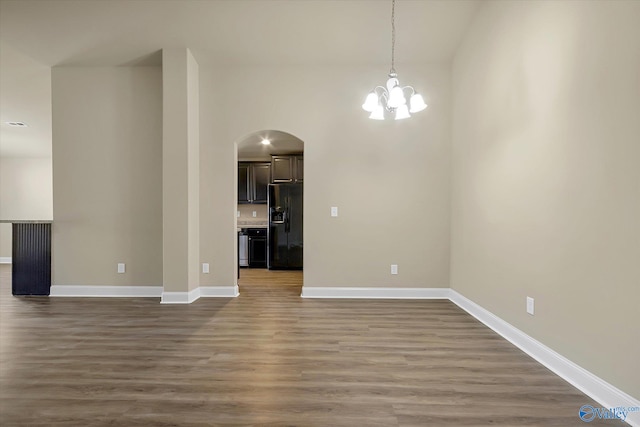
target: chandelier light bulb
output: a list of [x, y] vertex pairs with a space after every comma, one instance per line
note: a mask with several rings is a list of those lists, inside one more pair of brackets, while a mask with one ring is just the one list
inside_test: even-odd
[[416, 93], [411, 96], [410, 101], [410, 110], [409, 108], [410, 113], [415, 113], [423, 110], [428, 107], [426, 103], [425, 103], [423, 98], [420, 94]]
[[384, 108], [381, 103], [378, 103], [376, 107], [372, 112], [369, 118], [375, 120], [384, 120]]
[[374, 92], [370, 92], [367, 97], [362, 107], [365, 111], [369, 112], [373, 112], [377, 107], [379, 103], [378, 95]]
[[402, 89], [399, 85], [392, 88], [389, 94], [389, 99], [387, 103], [389, 108], [397, 108], [402, 105], [406, 105], [406, 99]]
[[409, 118], [410, 116], [408, 108], [406, 104], [407, 103], [404, 104], [399, 106], [396, 111], [395, 120], [399, 120]]

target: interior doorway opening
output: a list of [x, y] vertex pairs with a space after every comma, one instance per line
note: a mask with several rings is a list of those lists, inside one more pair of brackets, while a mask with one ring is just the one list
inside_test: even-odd
[[[276, 130], [261, 130], [250, 134], [237, 141], [236, 146], [237, 173], [235, 183], [237, 198], [235, 221], [237, 236], [237, 271], [238, 285], [242, 286], [243, 280], [253, 286], [262, 280], [272, 286], [281, 280], [284, 285], [289, 274], [283, 272], [299, 271], [302, 276], [304, 239], [303, 227], [304, 199], [304, 144], [301, 139], [289, 133]], [[291, 290], [292, 286], [283, 286], [283, 289]]]

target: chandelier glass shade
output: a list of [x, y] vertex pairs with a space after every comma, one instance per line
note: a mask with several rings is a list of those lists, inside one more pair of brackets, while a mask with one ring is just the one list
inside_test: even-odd
[[[427, 106], [422, 96], [416, 92], [412, 86], [401, 86], [398, 79], [394, 66], [395, 58], [395, 0], [392, 0], [392, 16], [391, 14], [392, 34], [391, 68], [385, 86], [377, 86], [368, 94], [362, 107], [365, 111], [370, 112], [369, 118], [376, 120], [385, 120], [385, 112], [395, 115], [396, 120], [408, 118], [414, 113], [424, 110]], [[409, 97], [408, 103], [407, 96]]]

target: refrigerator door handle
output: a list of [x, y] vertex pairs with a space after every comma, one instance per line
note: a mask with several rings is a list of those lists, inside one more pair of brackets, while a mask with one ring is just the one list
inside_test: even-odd
[[285, 209], [284, 213], [285, 217], [284, 216], [285, 224], [285, 232], [290, 232], [290, 221], [289, 212], [290, 206], [289, 199], [287, 196], [285, 199]]

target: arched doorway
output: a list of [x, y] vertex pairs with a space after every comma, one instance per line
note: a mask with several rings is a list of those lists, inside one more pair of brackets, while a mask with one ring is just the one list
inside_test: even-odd
[[289, 133], [277, 130], [262, 130], [250, 134], [236, 141], [237, 178], [235, 184], [237, 191], [237, 205], [235, 222], [238, 235], [238, 286], [260, 283], [268, 284], [272, 287], [286, 288], [300, 295], [302, 283], [303, 253], [303, 216], [304, 160], [304, 144], [301, 139]]

